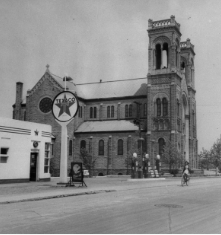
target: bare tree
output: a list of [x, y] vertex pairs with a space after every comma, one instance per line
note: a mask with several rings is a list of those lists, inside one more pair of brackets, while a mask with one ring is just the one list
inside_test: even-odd
[[79, 156], [82, 161], [84, 167], [88, 170], [89, 170], [89, 174], [91, 178], [94, 175], [92, 174], [95, 164], [95, 163], [97, 159], [98, 158], [93, 158], [91, 154], [89, 154], [87, 150], [85, 148], [81, 148]]
[[167, 142], [163, 149], [164, 150], [162, 156], [162, 160], [164, 163], [169, 165], [169, 168], [170, 170], [175, 168], [179, 165], [180, 165], [182, 161], [182, 157], [180, 152], [178, 150], [176, 145], [170, 141], [167, 141]]

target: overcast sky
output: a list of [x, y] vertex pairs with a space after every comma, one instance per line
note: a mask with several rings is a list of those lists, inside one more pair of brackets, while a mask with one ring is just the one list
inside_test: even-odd
[[221, 0], [180, 0], [78, 0], [37, 0], [0, 0], [0, 98], [1, 102], [0, 109], [0, 116], [12, 118], [12, 106], [15, 101], [15, 84], [19, 81], [24, 83], [24, 95], [27, 90], [32, 88], [43, 75], [46, 69], [46, 64], [50, 65], [50, 71], [59, 76], [69, 75], [74, 78], [76, 83], [104, 80], [113, 80], [146, 77], [148, 70], [148, 36], [147, 31], [149, 19], [158, 20], [167, 19], [174, 14], [177, 22], [181, 24], [182, 41], [186, 41], [187, 37], [191, 39], [191, 43], [195, 45], [195, 69], [197, 112], [197, 120], [199, 151], [203, 148], [209, 149], [221, 133], [221, 46], [220, 42], [221, 34]]

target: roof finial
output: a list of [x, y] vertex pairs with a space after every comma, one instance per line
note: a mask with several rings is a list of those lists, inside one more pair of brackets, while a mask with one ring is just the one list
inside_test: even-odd
[[50, 66], [47, 64], [46, 67], [46, 72], [50, 72], [49, 69]]

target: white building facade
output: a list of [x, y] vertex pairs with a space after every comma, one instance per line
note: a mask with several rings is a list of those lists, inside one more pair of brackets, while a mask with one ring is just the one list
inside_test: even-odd
[[4, 118], [0, 118], [0, 183], [26, 182], [33, 181], [50, 181], [50, 173], [49, 173], [52, 147], [51, 142], [52, 135], [51, 134], [51, 126], [49, 125], [27, 122], [15, 120]]

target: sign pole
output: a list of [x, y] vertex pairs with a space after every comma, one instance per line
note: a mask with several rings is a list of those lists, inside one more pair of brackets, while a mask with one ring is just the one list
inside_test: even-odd
[[67, 133], [67, 126], [73, 119], [67, 122], [60, 122], [56, 120], [59, 124], [61, 127], [61, 146], [60, 163], [60, 182], [58, 183], [67, 183], [67, 162], [68, 164], [67, 159], [68, 158], [67, 153], [68, 146], [67, 141], [68, 136]]

